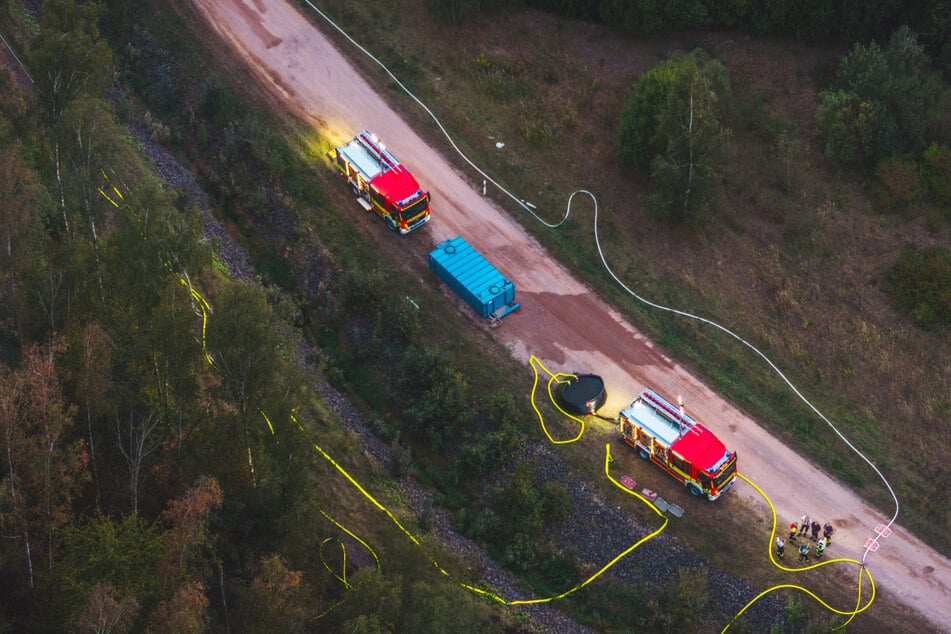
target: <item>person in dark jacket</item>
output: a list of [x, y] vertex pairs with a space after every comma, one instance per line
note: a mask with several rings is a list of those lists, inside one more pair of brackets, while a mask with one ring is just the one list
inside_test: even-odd
[[812, 540], [817, 542], [819, 533], [821, 526], [818, 521], [813, 520], [811, 527], [812, 533]]

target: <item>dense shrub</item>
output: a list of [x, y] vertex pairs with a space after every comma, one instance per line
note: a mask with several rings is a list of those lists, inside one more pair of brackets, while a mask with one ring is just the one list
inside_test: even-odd
[[951, 250], [941, 246], [932, 246], [919, 250], [913, 249], [907, 250], [901, 255], [892, 272], [889, 282], [889, 291], [894, 303], [899, 310], [910, 314], [919, 325], [943, 332], [951, 328]]
[[934, 143], [924, 152], [922, 163], [922, 180], [936, 203], [942, 208], [946, 215], [951, 215], [951, 147]]
[[864, 100], [853, 92], [840, 90], [822, 93], [817, 117], [819, 130], [824, 138], [824, 151], [827, 156], [842, 165], [857, 168], [869, 167], [876, 164], [880, 158], [891, 153], [895, 145], [897, 127], [887, 110], [879, 103]]
[[421, 438], [428, 440], [432, 449], [439, 450], [470, 423], [473, 413], [470, 404], [471, 395], [468, 382], [447, 353], [442, 350], [410, 346], [403, 358], [407, 379], [404, 383], [405, 395], [410, 403], [405, 412], [405, 422], [410, 432]]
[[918, 202], [921, 192], [921, 183], [917, 167], [914, 163], [893, 157], [881, 161], [876, 169], [877, 191], [876, 199], [879, 206], [886, 211], [895, 211], [906, 210], [914, 206]]
[[824, 138], [826, 155], [843, 165], [868, 169], [877, 165], [881, 159], [892, 156], [919, 156], [929, 142], [945, 128], [947, 115], [942, 106], [948, 99], [948, 90], [912, 31], [904, 26], [895, 31], [884, 50], [874, 41], [867, 45], [857, 45], [840, 61], [835, 89], [821, 93], [818, 120], [820, 132]]

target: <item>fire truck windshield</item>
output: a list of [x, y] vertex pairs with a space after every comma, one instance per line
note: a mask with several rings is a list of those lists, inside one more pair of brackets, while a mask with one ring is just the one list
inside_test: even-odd
[[411, 204], [405, 207], [401, 211], [401, 215], [404, 220], [409, 220], [421, 213], [425, 210], [428, 202], [428, 198], [424, 193], [421, 197]]
[[714, 480], [715, 485], [719, 488], [728, 480], [732, 477], [736, 470], [736, 462], [734, 459], [729, 465], [721, 474], [717, 476]]

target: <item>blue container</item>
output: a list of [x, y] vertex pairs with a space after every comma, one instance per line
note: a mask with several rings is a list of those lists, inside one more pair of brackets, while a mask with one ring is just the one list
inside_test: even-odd
[[506, 278], [476, 250], [460, 236], [441, 242], [429, 255], [429, 265], [436, 273], [442, 279], [483, 317], [491, 317], [497, 319], [518, 308], [518, 304], [510, 305], [515, 299], [515, 285]]

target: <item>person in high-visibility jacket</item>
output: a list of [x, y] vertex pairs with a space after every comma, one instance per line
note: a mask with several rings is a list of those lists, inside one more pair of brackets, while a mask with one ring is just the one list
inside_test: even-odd
[[785, 542], [781, 537], [777, 537], [776, 542], [777, 550], [777, 554], [780, 559], [784, 559], [785, 549], [784, 550]]
[[815, 554], [817, 561], [821, 557], [823, 553], [826, 546], [826, 541], [825, 537], [818, 539]]

